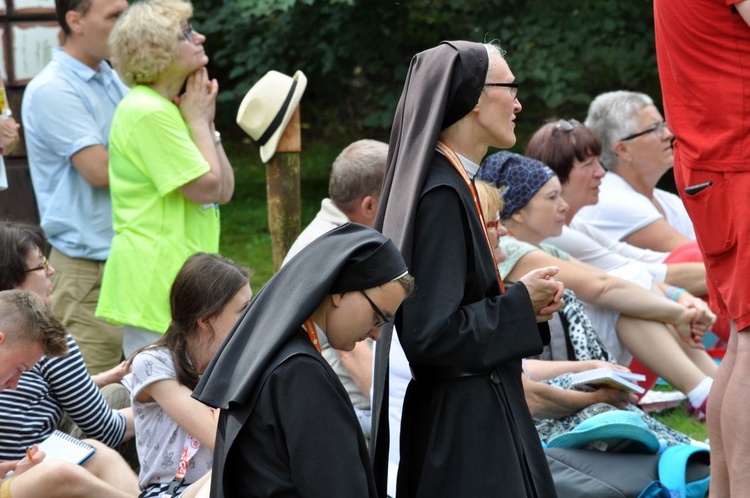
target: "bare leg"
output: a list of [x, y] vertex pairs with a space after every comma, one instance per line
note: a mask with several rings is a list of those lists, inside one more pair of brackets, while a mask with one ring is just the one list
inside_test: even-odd
[[85, 439], [86, 442], [97, 448], [97, 451], [91, 459], [84, 463], [83, 467], [96, 477], [117, 489], [127, 493], [130, 496], [136, 496], [140, 493], [137, 477], [129, 465], [122, 457], [119, 453], [95, 440]]
[[128, 491], [119, 489], [97, 478], [90, 472], [82, 467], [71, 463], [58, 461], [43, 462], [14, 478], [10, 485], [11, 495], [15, 498], [98, 498], [102, 497], [121, 498], [134, 498], [138, 496], [138, 491]]
[[675, 338], [677, 343], [696, 366], [705, 374], [710, 377], [715, 377], [718, 370], [718, 365], [705, 350], [693, 348], [689, 346], [679, 339], [676, 332], [670, 329], [670, 331]]
[[[750, 327], [736, 334], [736, 356], [732, 364], [721, 404], [720, 415], [720, 433], [727, 436], [722, 439], [729, 477], [731, 494], [732, 498], [741, 497], [750, 497], [750, 430], [750, 425], [747, 421], [747, 411], [750, 406], [750, 399], [748, 395], [750, 391]], [[713, 440], [713, 433], [708, 433]]]
[[211, 480], [211, 472], [208, 473], [188, 487], [181, 496], [184, 498], [209, 498], [210, 494]]
[[715, 377], [708, 400], [707, 411], [707, 424], [711, 449], [711, 478], [709, 494], [712, 498], [722, 498], [730, 496], [730, 481], [722, 432], [722, 409], [724, 405], [725, 393], [737, 356], [737, 333], [734, 322], [732, 322], [727, 350]]
[[687, 393], [698, 385], [707, 375], [687, 356], [685, 352], [677, 342], [678, 340], [663, 323], [621, 315], [617, 322], [617, 330], [618, 336], [623, 345], [647, 368], [664, 379], [683, 393]]

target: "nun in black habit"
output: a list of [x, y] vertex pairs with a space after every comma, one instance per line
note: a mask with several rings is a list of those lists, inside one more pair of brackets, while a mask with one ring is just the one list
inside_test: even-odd
[[370, 337], [377, 339], [380, 330], [413, 289], [413, 282], [400, 253], [392, 242], [373, 229], [350, 223], [330, 231], [309, 245], [278, 272], [261, 290], [222, 346], [192, 395], [209, 406], [221, 408], [214, 457], [211, 492], [212, 498], [270, 497], [376, 497], [376, 490], [366, 443], [347, 393], [334, 372], [320, 354], [320, 348], [327, 339], [336, 349], [351, 350], [355, 342]]
[[[404, 303], [396, 316], [395, 325], [413, 374], [403, 404], [397, 498], [472, 497], [552, 497], [556, 495], [546, 460], [524, 397], [521, 381], [521, 358], [540, 353], [549, 333], [545, 323], [537, 326], [561, 306], [562, 285], [554, 282], [555, 267], [536, 270], [505, 291], [497, 271], [472, 179], [489, 147], [511, 147], [515, 141], [513, 120], [521, 108], [512, 74], [497, 46], [460, 41], [446, 42], [413, 57], [395, 117], [390, 140], [388, 164], [376, 226], [398, 246], [419, 286], [414, 298]], [[380, 496], [384, 496], [384, 456], [388, 454], [387, 415], [383, 406], [391, 328], [386, 328], [377, 347], [373, 420], [375, 468]]]

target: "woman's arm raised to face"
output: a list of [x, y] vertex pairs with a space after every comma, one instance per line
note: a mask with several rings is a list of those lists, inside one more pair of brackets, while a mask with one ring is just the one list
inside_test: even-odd
[[232, 168], [220, 142], [216, 139], [214, 126], [215, 104], [218, 93], [218, 84], [216, 80], [209, 80], [206, 68], [201, 68], [188, 76], [185, 93], [177, 99], [182, 115], [188, 126], [193, 140], [201, 153], [209, 164], [211, 170], [198, 178], [180, 187], [179, 191], [191, 201], [202, 204], [209, 203], [225, 204], [231, 199], [234, 189], [234, 176]]

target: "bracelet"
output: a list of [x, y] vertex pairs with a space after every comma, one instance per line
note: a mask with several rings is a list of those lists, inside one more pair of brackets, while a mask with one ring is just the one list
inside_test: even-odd
[[215, 141], [215, 146], [217, 147], [221, 145], [222, 141], [221, 135], [219, 131], [214, 131]]
[[665, 296], [670, 299], [674, 301], [678, 301], [677, 300], [682, 293], [686, 292], [687, 291], [683, 288], [676, 287], [672, 286], [670, 286], [666, 289], [665, 294]]

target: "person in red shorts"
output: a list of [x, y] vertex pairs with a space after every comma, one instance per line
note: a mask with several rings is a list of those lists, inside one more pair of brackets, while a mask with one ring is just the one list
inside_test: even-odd
[[750, 187], [750, 78], [750, 0], [654, 0], [654, 12], [657, 56], [667, 122], [675, 136], [674, 163], [676, 182], [686, 208], [693, 221], [699, 245], [704, 255], [712, 306], [716, 312], [727, 314], [734, 322], [726, 355], [715, 379], [708, 402], [708, 425], [711, 447], [711, 497], [750, 497], [750, 425], [746, 420], [750, 399], [747, 395], [750, 385], [750, 284], [746, 276], [750, 271], [750, 204], [747, 200]]

